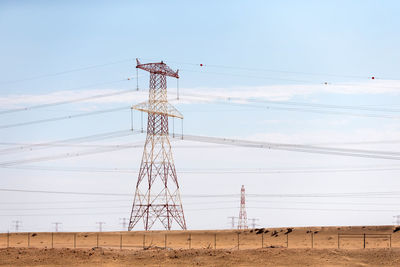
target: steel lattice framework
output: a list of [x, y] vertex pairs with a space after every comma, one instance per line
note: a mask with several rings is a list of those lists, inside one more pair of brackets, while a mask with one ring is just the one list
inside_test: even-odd
[[157, 221], [161, 222], [165, 229], [170, 230], [174, 221], [184, 230], [186, 230], [186, 224], [179, 190], [179, 186], [170, 143], [169, 138], [168, 117], [175, 117], [183, 119], [183, 115], [167, 102], [167, 86], [166, 77], [169, 76], [179, 79], [178, 71], [174, 71], [163, 62], [155, 63], [141, 64], [137, 58], [137, 68], [150, 72], [149, 97], [149, 101], [138, 104], [131, 108], [148, 113], [147, 130], [147, 134], [139, 173], [136, 188], [128, 230], [132, 230], [137, 223], [142, 219], [146, 231], [151, 229]]
[[241, 197], [240, 208], [238, 224], [238, 229], [248, 229], [247, 220], [247, 214], [245, 204], [245, 189], [244, 185], [242, 185], [241, 190]]

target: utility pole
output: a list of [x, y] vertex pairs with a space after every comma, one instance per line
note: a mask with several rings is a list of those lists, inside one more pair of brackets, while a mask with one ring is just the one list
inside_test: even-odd
[[241, 195], [240, 208], [238, 225], [238, 229], [248, 229], [247, 220], [247, 214], [245, 204], [245, 189], [244, 185], [242, 185], [241, 190]]
[[123, 217], [125, 218], [120, 218], [121, 221], [122, 219], [122, 223], [120, 223], [122, 226], [122, 231], [126, 231], [127, 230], [128, 222], [127, 223], [128, 218], [127, 218]]
[[396, 225], [400, 225], [400, 215], [395, 215], [397, 216], [393, 216], [394, 220], [394, 224]]
[[62, 224], [61, 222], [53, 222], [52, 224], [56, 225], [55, 226], [55, 232], [58, 232], [59, 228], [58, 226]]
[[254, 229], [255, 229], [257, 224], [256, 221], [260, 220], [257, 218], [250, 218], [252, 219], [248, 219], [252, 221], [251, 225], [253, 230]]
[[99, 232], [102, 232], [102, 227], [104, 223], [105, 225], [105, 222], [97, 222], [95, 223], [99, 225]]
[[179, 190], [179, 186], [169, 138], [169, 117], [183, 119], [182, 115], [175, 107], [168, 103], [167, 92], [167, 76], [179, 79], [178, 71], [174, 71], [163, 62], [141, 64], [138, 58], [136, 68], [150, 72], [149, 95], [148, 101], [132, 106], [132, 109], [147, 113], [147, 134], [134, 197], [128, 229], [130, 232], [141, 219], [143, 222], [143, 226], [146, 231], [150, 230], [156, 222], [160, 223], [166, 230], [171, 230], [174, 221], [181, 229], [186, 230], [186, 224]]
[[239, 217], [232, 216], [230, 216], [226, 218], [231, 219], [231, 229], [234, 229], [235, 227], [235, 219]]
[[11, 221], [14, 223], [15, 227], [15, 232], [18, 232], [22, 224], [22, 221], [18, 220], [13, 220], [15, 221]]

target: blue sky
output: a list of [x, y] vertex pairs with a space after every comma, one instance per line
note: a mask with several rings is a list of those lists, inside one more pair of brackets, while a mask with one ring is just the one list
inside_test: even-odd
[[[176, 100], [176, 80], [168, 79], [171, 102], [185, 115], [184, 130], [189, 134], [302, 144], [330, 144], [390, 140], [389, 144], [339, 145], [348, 148], [399, 151], [400, 147], [396, 141], [400, 132], [398, 112], [383, 112], [337, 109], [335, 114], [323, 113], [330, 110], [293, 105], [293, 102], [379, 108], [399, 108], [400, 76], [399, 2], [395, 1], [155, 1], [148, 2], [129, 1], [1, 1], [0, 6], [0, 111], [136, 88], [135, 57], [145, 62], [163, 60], [173, 68], [180, 70], [180, 101]], [[288, 173], [287, 169], [350, 168], [386, 168], [396, 166], [397, 161], [355, 158], [231, 147], [176, 141], [175, 159], [189, 227], [193, 229], [227, 227], [227, 216], [238, 215], [234, 198], [231, 203], [207, 199], [210, 204], [196, 205], [196, 199], [184, 199], [187, 194], [238, 194], [243, 183], [249, 193], [324, 193], [397, 191], [400, 185], [397, 181], [398, 170], [365, 172], [349, 171], [340, 172]], [[128, 109], [117, 112], [19, 127], [0, 129], [1, 143], [29, 143], [46, 142], [128, 129], [130, 125], [130, 113], [128, 107], [146, 99], [149, 74], [139, 71], [139, 91], [119, 96], [8, 114], [0, 114], [0, 126], [16, 123], [123, 107]], [[0, 188], [11, 188], [66, 191], [134, 193], [137, 173], [72, 172], [71, 168], [116, 168], [136, 170], [141, 162], [141, 147], [67, 159], [31, 163], [41, 170], [1, 168]], [[64, 230], [95, 230], [95, 221], [104, 220], [108, 230], [118, 229], [118, 218], [129, 216], [130, 198], [107, 203], [106, 199], [85, 197], [3, 192], [0, 197], [5, 216], [0, 218], [0, 231], [12, 230], [12, 220], [24, 220], [24, 230], [50, 230], [53, 220], [64, 221]], [[368, 211], [351, 214], [347, 211], [329, 211], [329, 209], [377, 209], [367, 203], [375, 201], [382, 207], [392, 199], [323, 199], [329, 202], [344, 202], [322, 206], [328, 211], [311, 211], [322, 207], [318, 199], [308, 199], [308, 204], [295, 203], [290, 199], [250, 199], [248, 217], [257, 217], [264, 226], [363, 224], [389, 224], [398, 210], [376, 213]], [[60, 147], [0, 155], [2, 162], [77, 152], [85, 149], [77, 147]], [[102, 214], [97, 217], [80, 215], [78, 220], [73, 216], [16, 216], [22, 213], [49, 213], [56, 204], [36, 203], [40, 202], [75, 201], [71, 203], [61, 203], [59, 213], [88, 211], [78, 209], [85, 200]], [[94, 142], [100, 146], [144, 141], [144, 134]], [[284, 173], [214, 173], [239, 168], [255, 171], [262, 169], [285, 169]], [[221, 96], [264, 101], [258, 105], [247, 101], [217, 99]], [[206, 102], [193, 98], [193, 94], [208, 95]], [[372, 118], [365, 114], [382, 114], [393, 118]], [[296, 207], [300, 210], [275, 210], [280, 207]], [[216, 218], [209, 223], [200, 219], [204, 216]], [[287, 106], [272, 104], [266, 101], [279, 101]], [[30, 204], [15, 204], [25, 198]], [[136, 127], [140, 119], [138, 112], [135, 116]], [[55, 166], [59, 171], [44, 170]], [[210, 173], [193, 173], [194, 169]], [[264, 205], [262, 201], [275, 201]], [[4, 148], [15, 146], [3, 144]], [[124, 205], [128, 208], [114, 208]]]

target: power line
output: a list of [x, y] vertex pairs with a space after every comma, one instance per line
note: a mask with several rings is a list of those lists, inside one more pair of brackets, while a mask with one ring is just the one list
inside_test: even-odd
[[[280, 198], [285, 197], [295, 198], [322, 197], [365, 197], [388, 196], [396, 196], [400, 197], [400, 191], [386, 191], [384, 192], [360, 192], [338, 193], [325, 193], [295, 194], [246, 194], [246, 197], [276, 197]], [[92, 192], [65, 191], [38, 190], [20, 189], [0, 188], [0, 192], [7, 192], [30, 193], [53, 194], [76, 195], [83, 195], [106, 196], [127, 196], [131, 197], [133, 194], [121, 193]], [[241, 194], [190, 194], [186, 195], [185, 194], [181, 195], [186, 198], [211, 198], [228, 197], [237, 198]]]
[[[370, 210], [362, 209], [329, 209], [323, 208], [325, 209], [311, 208], [298, 208], [272, 207], [268, 207], [265, 206], [261, 207], [247, 207], [248, 209], [271, 210], [288, 210], [309, 211], [313, 211], [330, 212], [334, 211], [339, 212], [372, 212], [377, 213], [384, 212], [382, 213], [389, 212], [399, 212], [399, 209], [395, 210], [381, 209]], [[23, 214], [0, 214], [0, 217], [9, 217], [16, 216], [20, 217], [41, 216], [80, 216], [103, 215], [110, 215], [117, 214], [121, 215], [124, 211], [118, 212], [109, 211], [111, 212], [87, 213], [59, 213], [57, 214], [53, 213]], [[188, 211], [202, 211], [223, 210], [235, 210], [239, 207], [216, 207], [212, 208], [186, 209]]]
[[[287, 81], [291, 82], [308, 83], [312, 83], [312, 81], [306, 80], [293, 79], [285, 78], [280, 78], [268, 76], [257, 76], [253, 75], [237, 74], [230, 73], [214, 72], [207, 71], [207, 72], [192, 70], [184, 69], [180, 69], [180, 71], [184, 71], [201, 73], [212, 74], [230, 76], [239, 77], [250, 78], [254, 78], [272, 80]], [[322, 84], [322, 83], [323, 82], [319, 83]]]
[[142, 143], [137, 145], [127, 144], [123, 144], [120, 146], [112, 147], [108, 148], [98, 149], [83, 151], [72, 153], [66, 153], [41, 157], [27, 159], [10, 161], [6, 162], [2, 162], [0, 163], [0, 167], [5, 167], [10, 166], [35, 162], [47, 161], [52, 160], [56, 160], [74, 157], [84, 156], [101, 153], [112, 152], [114, 151], [126, 149], [134, 147], [142, 147], [143, 145]]
[[[312, 109], [293, 107], [283, 107], [267, 106], [251, 105], [247, 103], [243, 103], [223, 102], [217, 102], [217, 104], [232, 105], [244, 107], [250, 107], [260, 109], [262, 109], [266, 111], [269, 110], [280, 110], [297, 112], [297, 111], [301, 112], [321, 114], [334, 115], [342, 115], [358, 117], [374, 118], [395, 119], [400, 119], [400, 116], [395, 116], [383, 114], [373, 114], [369, 113], [365, 114], [361, 113], [353, 113], [347, 112], [335, 111], [316, 109]], [[199, 111], [192, 111], [195, 112], [201, 112]], [[183, 96], [182, 98], [183, 100], [185, 96]], [[203, 112], [205, 111], [200, 111]]]
[[[260, 200], [254, 199], [249, 202], [253, 204], [272, 203], [282, 205], [295, 205], [299, 204], [316, 205], [335, 205], [358, 206], [389, 206], [398, 207], [398, 204], [394, 203], [388, 203], [366, 202], [335, 202], [317, 201], [292, 201]], [[116, 206], [83, 206], [69, 207], [61, 206], [25, 208], [0, 208], [0, 211], [22, 211], [45, 210], [71, 210], [94, 209], [128, 209], [131, 207], [127, 205], [120, 205]], [[238, 202], [233, 200], [225, 201], [215, 201], [210, 202], [189, 202], [185, 201], [184, 204], [186, 206], [207, 205], [211, 205], [224, 203], [228, 203], [232, 204]], [[84, 203], [88, 203], [90, 201], [68, 201], [60, 202], [53, 203], [56, 204]], [[128, 198], [124, 200], [117, 200], [116, 202], [130, 203]], [[109, 202], [113, 202], [109, 200], [107, 201], [93, 201], [90, 203]], [[46, 202], [47, 203], [42, 202], [38, 204], [53, 204], [52, 200], [52, 203]], [[33, 203], [25, 202], [24, 205], [29, 204], [35, 204]], [[22, 202], [17, 204], [22, 205]], [[13, 203], [8, 203], [9, 205]]]
[[181, 64], [194, 66], [198, 67], [202, 69], [209, 67], [213, 68], [232, 69], [251, 71], [256, 71], [269, 72], [287, 74], [305, 75], [316, 76], [327, 76], [334, 77], [353, 78], [368, 79], [372, 79], [372, 77], [375, 79], [379, 79], [380, 77], [371, 76], [363, 75], [351, 75], [332, 73], [327, 73], [296, 71], [282, 70], [265, 68], [245, 67], [236, 66], [228, 65], [210, 64], [204, 63], [184, 62], [178, 61], [171, 61], [167, 61], [174, 64]]
[[20, 205], [47, 204], [61, 204], [80, 203], [78, 204], [85, 203], [98, 203], [102, 202], [106, 203], [111, 202], [125, 202], [131, 200], [128, 198], [124, 199], [98, 200], [83, 200], [75, 201], [71, 200], [65, 201], [33, 201], [25, 202], [21, 201], [15, 202], [0, 202], [0, 205]]
[[[0, 149], [0, 154], [8, 154], [12, 153], [25, 152], [24, 150], [29, 149], [29, 151], [36, 149], [54, 147], [68, 147], [91, 148], [110, 148], [120, 146], [123, 144], [89, 144], [69, 143], [58, 142], [44, 143], [30, 143], [8, 142], [0, 142], [0, 145], [7, 146], [15, 146], [10, 148]], [[174, 148], [182, 149], [205, 148], [225, 148], [231, 149], [232, 147], [220, 145], [185, 145], [183, 146], [175, 146]], [[124, 134], [118, 136], [114, 136], [103, 138], [105, 139], [121, 137], [131, 134], [124, 132]], [[129, 132], [133, 132], [130, 129]]]
[[[400, 160], [400, 152], [392, 151], [383, 151], [369, 150], [351, 149], [328, 147], [323, 147], [307, 145], [275, 143], [243, 140], [224, 138], [189, 135], [172, 134], [172, 138], [176, 140], [185, 140], [228, 145], [246, 147], [269, 149], [289, 151], [321, 154], [356, 157], [371, 158], [391, 160]], [[119, 147], [99, 149], [97, 150], [84, 151], [71, 154], [70, 153], [43, 157], [3, 162], [0, 163], [0, 167], [6, 167], [14, 165], [50, 160], [60, 159], [87, 155], [114, 151], [129, 148], [127, 144], [124, 144]], [[138, 133], [141, 131], [133, 131]]]
[[29, 125], [37, 124], [56, 121], [70, 119], [83, 117], [102, 114], [124, 110], [127, 110], [131, 107], [120, 107], [118, 108], [108, 109], [90, 112], [83, 113], [72, 115], [57, 117], [39, 120], [17, 123], [5, 125], [0, 125], [0, 129], [12, 128], [17, 127]]
[[0, 145], [14, 145], [17, 147], [6, 148], [0, 150], [0, 154], [8, 154], [22, 151], [27, 150], [31, 151], [33, 149], [37, 149], [61, 145], [67, 145], [72, 143], [76, 144], [77, 143], [88, 142], [108, 139], [121, 137], [131, 135], [133, 131], [131, 130], [120, 130], [118, 131], [114, 131], [97, 134], [80, 137], [53, 141], [49, 142], [45, 142], [29, 144], [14, 143], [10, 143], [0, 142]]
[[[18, 112], [22, 111], [26, 111], [48, 107], [61, 105], [74, 103], [86, 101], [96, 99], [125, 94], [135, 92], [137, 92], [130, 89], [128, 90], [122, 90], [115, 92], [103, 94], [101, 94], [85, 97], [68, 100], [64, 101], [60, 101], [51, 103], [44, 104], [25, 107], [6, 110], [0, 110], [0, 114], [5, 114]], [[124, 80], [120, 80], [118, 81], [122, 81]]]
[[224, 144], [236, 146], [258, 148], [280, 150], [301, 152], [332, 155], [345, 156], [358, 157], [371, 158], [393, 160], [400, 160], [400, 152], [390, 151], [381, 151], [367, 150], [351, 149], [324, 147], [313, 146], [309, 145], [289, 144], [274, 143], [253, 141], [242, 140], [225, 138], [213, 137], [200, 136], [190, 135], [184, 134], [186, 135], [175, 134], [174, 138], [180, 140], [196, 141], [201, 142], [220, 144]]
[[118, 64], [126, 62], [133, 60], [134, 59], [130, 58], [128, 59], [127, 59], [111, 62], [101, 64], [93, 65], [77, 68], [62, 71], [58, 72], [51, 73], [34, 76], [24, 78], [15, 80], [4, 81], [0, 81], [0, 85], [16, 83], [21, 82], [34, 80], [49, 77], [57, 76], [86, 70], [98, 68], [106, 66]]
[[[382, 114], [368, 114], [356, 113], [333, 111], [322, 111], [319, 109], [333, 109], [358, 110], [363, 111], [386, 112], [400, 112], [400, 109], [377, 108], [373, 108], [358, 106], [352, 106], [324, 104], [319, 104], [299, 102], [285, 101], [278, 101], [260, 100], [251, 98], [241, 97], [223, 96], [219, 95], [195, 94], [186, 94], [182, 97], [185, 98], [191, 97], [198, 98], [202, 98], [216, 100], [228, 101], [220, 104], [224, 104], [240, 106], [249, 106], [257, 108], [266, 109], [272, 109], [294, 111], [299, 111], [315, 113], [315, 112], [320, 113], [338, 115], [346, 115], [362, 117], [372, 117], [381, 118], [396, 119], [400, 119], [400, 117]], [[245, 102], [260, 104], [276, 105], [291, 106], [297, 106], [295, 107], [282, 107], [260, 106], [251, 105]], [[302, 109], [297, 107], [310, 107], [314, 109]], [[242, 103], [234, 103], [231, 101], [239, 101]]]
[[[266, 174], [305, 173], [335, 173], [358, 172], [370, 172], [395, 171], [399, 171], [400, 168], [393, 167], [391, 168], [341, 168], [323, 169], [319, 168], [301, 169], [263, 169], [259, 168], [241, 169], [234, 168], [216, 169], [181, 169], [177, 170], [178, 173], [189, 174], [196, 174], [200, 175], [205, 174]], [[56, 166], [34, 166], [30, 165], [28, 166], [0, 166], [3, 168], [8, 168], [26, 170], [53, 171], [67, 172], [100, 173], [138, 173], [138, 169], [122, 168], [107, 168], [85, 167], [70, 167], [72, 168]], [[128, 145], [128, 148], [135, 148], [139, 146]]]

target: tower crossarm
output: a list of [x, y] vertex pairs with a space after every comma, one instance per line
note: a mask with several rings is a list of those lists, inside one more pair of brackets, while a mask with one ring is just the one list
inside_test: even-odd
[[147, 102], [143, 102], [132, 106], [131, 109], [132, 109], [144, 112], [158, 114], [162, 115], [166, 115], [170, 117], [174, 117], [178, 118], [183, 119], [183, 115], [172, 105], [167, 102], [163, 101], [153, 101], [151, 105], [147, 100]]
[[159, 74], [172, 77], [179, 79], [178, 70], [175, 72], [162, 61], [157, 63], [153, 63], [141, 64], [139, 60], [140, 59], [136, 59], [137, 64], [136, 68], [139, 68], [154, 74]]

